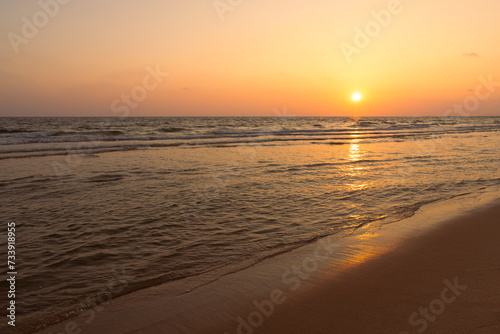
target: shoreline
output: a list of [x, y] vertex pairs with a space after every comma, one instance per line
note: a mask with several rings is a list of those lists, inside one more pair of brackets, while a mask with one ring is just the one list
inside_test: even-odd
[[396, 249], [344, 272], [336, 279], [325, 280], [316, 286], [315, 290], [299, 296], [276, 311], [270, 319], [264, 322], [256, 333], [328, 333], [332, 332], [347, 333], [394, 333], [398, 334], [425, 333], [500, 333], [500, 291], [498, 285], [500, 275], [500, 201], [494, 205], [453, 219], [416, 238], [412, 238]]
[[[239, 328], [245, 333], [252, 331], [256, 333], [288, 333], [296, 328], [280, 329], [282, 319], [287, 319], [286, 315], [301, 311], [299, 305], [314, 313], [314, 308], [306, 304], [321, 304], [321, 299], [306, 302], [320, 291], [325, 295], [324, 286], [340, 286], [342, 290], [348, 289], [351, 279], [346, 277], [367, 267], [374, 266], [385, 258], [404, 255], [410, 256], [412, 245], [431, 239], [433, 235], [451, 227], [446, 216], [455, 214], [451, 221], [460, 220], [488, 205], [495, 198], [499, 198], [497, 191], [468, 195], [438, 203], [426, 205], [413, 216], [397, 223], [379, 226], [374, 223], [363, 227], [346, 237], [335, 235], [265, 260], [245, 269], [221, 277], [215, 281], [195, 287], [193, 280], [186, 279], [176, 284], [167, 284], [138, 291], [118, 298], [103, 306], [101, 311], [88, 325], [85, 320], [89, 316], [72, 318], [48, 327], [36, 333], [58, 333], [77, 328], [84, 332], [101, 333], [221, 333], [237, 333]], [[262, 324], [254, 327], [248, 324], [248, 315], [254, 314], [254, 326], [259, 323], [255, 312], [266, 314], [266, 304], [269, 317], [262, 316]], [[326, 327], [322, 327], [320, 333], [329, 332]], [[301, 266], [307, 270], [293, 270]], [[373, 268], [375, 274], [381, 270]], [[358, 298], [355, 293], [350, 298]], [[451, 280], [455, 277], [442, 277]], [[321, 306], [332, 308], [329, 304]], [[310, 332], [304, 328], [301, 332]]]

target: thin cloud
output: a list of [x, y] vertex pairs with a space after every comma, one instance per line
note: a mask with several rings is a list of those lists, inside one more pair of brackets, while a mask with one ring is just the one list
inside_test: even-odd
[[479, 54], [473, 52], [471, 53], [466, 53], [462, 54], [465, 56], [472, 57], [479, 57]]

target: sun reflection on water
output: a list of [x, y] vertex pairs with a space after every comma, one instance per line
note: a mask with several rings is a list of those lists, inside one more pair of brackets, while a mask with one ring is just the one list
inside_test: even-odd
[[360, 151], [359, 144], [355, 144], [354, 142], [352, 143], [351, 144], [349, 150], [349, 160], [352, 161], [356, 161], [360, 160], [361, 155]]
[[363, 177], [366, 173], [366, 166], [364, 166], [360, 163], [356, 163], [361, 161], [365, 153], [361, 148], [359, 134], [352, 134], [352, 138], [353, 138], [349, 147], [348, 156], [348, 160], [354, 164], [350, 165], [346, 171], [346, 173], [350, 178], [349, 182], [345, 184], [349, 191], [357, 191], [366, 189], [369, 184], [363, 181]]

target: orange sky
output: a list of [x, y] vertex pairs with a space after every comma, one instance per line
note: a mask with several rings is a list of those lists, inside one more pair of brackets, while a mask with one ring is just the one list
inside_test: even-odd
[[[309, 116], [346, 116], [500, 115], [500, 47], [498, 35], [500, 28], [500, 0], [464, 0], [418, 1], [404, 0], [310, 1], [246, 0], [237, 1], [219, 0], [169, 1], [161, 0], [97, 1], [39, 0], [0, 3], [0, 31], [4, 38], [0, 39], [0, 116], [274, 116], [273, 109], [286, 107], [289, 114]], [[349, 99], [356, 90], [363, 94], [362, 102], [354, 103]], [[155, 77], [150, 71], [160, 71]]]

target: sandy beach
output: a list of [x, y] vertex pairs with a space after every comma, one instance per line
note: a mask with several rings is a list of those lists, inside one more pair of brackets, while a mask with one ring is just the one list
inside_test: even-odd
[[318, 287], [317, 291], [304, 296], [277, 309], [275, 313], [257, 332], [264, 333], [428, 333], [500, 333], [500, 290], [498, 284], [500, 280], [500, 204], [487, 210], [452, 221], [431, 233], [406, 243], [395, 251], [360, 265], [342, 275], [339, 279]]
[[[500, 333], [500, 290], [497, 285], [500, 280], [500, 226], [499, 222], [500, 208], [498, 201], [479, 208], [473, 206], [477, 200], [472, 198], [465, 204], [459, 200], [437, 205], [417, 214], [405, 223], [385, 226], [380, 234], [360, 232], [347, 238], [310, 245], [270, 259], [242, 271], [227, 275], [215, 281], [193, 289], [188, 281], [175, 285], [166, 285], [127, 295], [75, 318], [39, 332], [44, 333], [76, 332], [87, 333], [212, 333], [216, 334], [283, 333], [392, 333], [400, 334], [424, 333]], [[457, 216], [437, 224], [442, 216]], [[302, 263], [302, 270], [297, 269], [292, 263]], [[306, 261], [313, 258], [317, 254], [317, 264]], [[329, 249], [338, 251], [327, 256]], [[438, 211], [444, 215], [436, 217]]]

